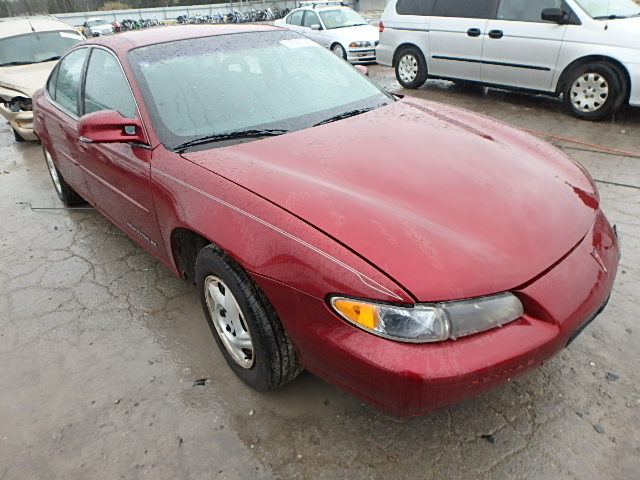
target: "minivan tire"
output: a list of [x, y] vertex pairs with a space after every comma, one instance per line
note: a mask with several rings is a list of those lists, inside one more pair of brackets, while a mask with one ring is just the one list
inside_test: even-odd
[[417, 47], [405, 47], [397, 53], [395, 64], [395, 74], [398, 81], [404, 88], [415, 89], [423, 85], [427, 79], [427, 67], [426, 62], [422, 53]]
[[593, 62], [578, 66], [567, 75], [563, 92], [563, 100], [566, 108], [573, 115], [584, 120], [595, 121], [610, 117], [617, 111], [624, 101], [624, 90], [621, 78], [613, 67], [603, 62]]

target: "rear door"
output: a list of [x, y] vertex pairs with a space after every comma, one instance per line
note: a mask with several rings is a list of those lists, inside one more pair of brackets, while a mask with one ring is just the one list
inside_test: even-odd
[[481, 78], [483, 82], [547, 91], [551, 90], [552, 81], [567, 26], [541, 20], [542, 10], [546, 8], [563, 8], [566, 12], [569, 7], [563, 4], [562, 0], [501, 0], [496, 19], [488, 21], [484, 46]]
[[[150, 185], [150, 164], [152, 151], [145, 146], [125, 143], [81, 143], [78, 152], [81, 167], [85, 174], [96, 205], [102, 212], [144, 246], [164, 258], [164, 250], [156, 216]], [[86, 71], [83, 93], [82, 110], [84, 114], [105, 110], [115, 110], [127, 118], [140, 118], [138, 108], [125, 74], [116, 56], [109, 50], [95, 46], [91, 52]]]
[[484, 36], [489, 18], [494, 18], [499, 0], [436, 0], [430, 25], [429, 38], [430, 49], [428, 62], [430, 75], [479, 81], [481, 77], [481, 67]]
[[49, 152], [52, 156], [65, 181], [79, 194], [86, 200], [91, 201], [91, 195], [79, 164], [77, 149], [79, 144], [77, 129], [80, 107], [79, 103], [81, 82], [83, 69], [89, 52], [89, 48], [79, 48], [72, 51], [61, 60], [50, 77], [45, 90], [48, 102], [42, 104], [42, 111], [37, 112], [36, 120], [43, 123], [43, 127], [49, 139]]

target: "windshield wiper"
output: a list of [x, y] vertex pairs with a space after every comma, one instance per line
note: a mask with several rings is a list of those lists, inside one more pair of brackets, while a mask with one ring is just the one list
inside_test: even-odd
[[0, 64], [0, 67], [10, 66], [14, 66], [25, 65], [36, 63], [37, 62], [31, 61], [12, 61], [14, 62], [9, 62]]
[[17, 61], [4, 63], [0, 64], [0, 67], [11, 66], [29, 65], [31, 64], [42, 63], [51, 61], [58, 60], [62, 57], [60, 56], [54, 56], [49, 58], [41, 60], [35, 61]]
[[58, 60], [62, 57], [59, 55], [55, 56], [53, 56], [33, 63], [43, 63], [56, 60]]
[[372, 110], [379, 107], [371, 107], [352, 110], [335, 115], [319, 122], [313, 125], [314, 127], [329, 123], [343, 119], [361, 114]]
[[639, 14], [629, 15], [622, 15], [610, 14], [612, 15], [607, 15], [592, 17], [595, 19], [607, 19], [611, 20], [616, 19], [620, 19], [629, 18], [629, 17], [638, 15]]
[[251, 129], [247, 130], [243, 130], [211, 135], [192, 140], [181, 144], [174, 148], [174, 152], [183, 153], [187, 148], [200, 145], [233, 139], [246, 138], [254, 138], [268, 136], [275, 136], [284, 134], [289, 132], [289, 130], [279, 129]]
[[359, 23], [361, 24], [343, 25], [332, 27], [330, 28], [332, 29], [345, 28], [349, 27], [358, 26], [369, 25], [366, 23]]

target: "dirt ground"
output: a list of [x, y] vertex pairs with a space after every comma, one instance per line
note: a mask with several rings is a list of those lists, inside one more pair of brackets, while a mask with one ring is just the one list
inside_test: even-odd
[[[0, 259], [0, 374], [0, 480], [29, 479], [391, 479], [637, 479], [640, 466], [640, 189], [603, 182], [640, 186], [640, 158], [594, 153], [584, 146], [556, 141], [588, 168], [599, 182], [604, 210], [621, 231], [623, 251], [621, 270], [608, 308], [569, 348], [522, 380], [465, 403], [413, 419], [395, 419], [307, 373], [280, 391], [262, 395], [249, 390], [228, 370], [206, 326], [194, 289], [179, 280], [94, 210], [39, 210], [35, 207], [61, 207], [49, 180], [39, 144], [15, 144], [8, 126], [0, 125]], [[421, 90], [402, 93], [462, 106], [519, 126], [629, 151], [640, 152], [640, 109], [625, 109], [613, 122], [589, 123], [566, 116], [557, 99], [429, 81]], [[390, 90], [400, 90], [390, 69], [373, 66], [370, 75]], [[203, 386], [194, 381], [209, 378]]]

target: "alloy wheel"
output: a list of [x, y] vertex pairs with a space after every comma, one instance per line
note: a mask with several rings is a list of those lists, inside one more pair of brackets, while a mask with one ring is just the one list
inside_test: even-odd
[[206, 304], [212, 320], [219, 337], [229, 354], [238, 365], [245, 369], [250, 369], [255, 363], [253, 341], [242, 312], [232, 292], [221, 279], [213, 275], [208, 275], [205, 280], [204, 284]]
[[570, 90], [571, 103], [576, 110], [586, 112], [592, 112], [601, 108], [606, 102], [609, 96], [609, 85], [605, 77], [598, 73], [590, 72], [582, 75], [575, 80]]

